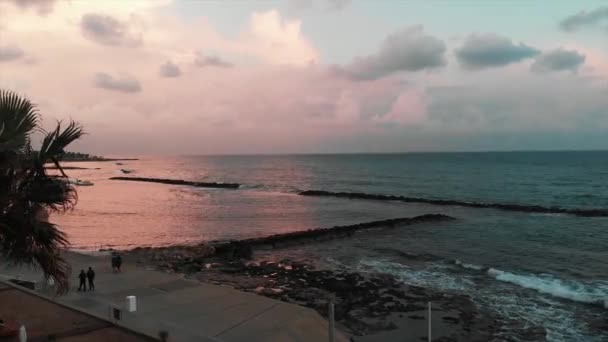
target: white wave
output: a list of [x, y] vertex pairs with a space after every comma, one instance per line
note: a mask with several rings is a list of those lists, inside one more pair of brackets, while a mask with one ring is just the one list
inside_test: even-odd
[[608, 309], [608, 284], [584, 284], [576, 282], [567, 282], [563, 280], [548, 276], [530, 275], [520, 275], [491, 268], [486, 272], [491, 276], [500, 281], [511, 283], [522, 287], [535, 290], [541, 293], [564, 299], [585, 303], [600, 305]]
[[482, 266], [476, 265], [474, 264], [464, 263], [459, 260], [456, 259], [454, 262], [455, 264], [456, 265], [466, 269], [469, 269], [479, 271], [483, 270], [484, 267]]
[[444, 264], [433, 264], [430, 269], [419, 269], [395, 262], [381, 260], [361, 259], [356, 270], [364, 272], [378, 272], [391, 274], [406, 284], [450, 290], [457, 290], [461, 291], [474, 285], [472, 281], [464, 277], [459, 276], [455, 276], [446, 271]]

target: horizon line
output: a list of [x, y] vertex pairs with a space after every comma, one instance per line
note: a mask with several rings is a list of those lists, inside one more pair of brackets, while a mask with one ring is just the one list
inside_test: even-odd
[[473, 154], [496, 153], [549, 153], [572, 152], [608, 152], [608, 149], [557, 149], [553, 150], [549, 149], [545, 150], [541, 149], [533, 149], [531, 150], [476, 150], [454, 151], [411, 151], [389, 152], [292, 152], [270, 153], [234, 153], [202, 154], [194, 154], [190, 153], [182, 154], [171, 154], [167, 153], [157, 154], [114, 154], [94, 153], [103, 157], [110, 156], [114, 157], [119, 156], [123, 157], [128, 156], [132, 157], [155, 156], [174, 156], [181, 157], [204, 156], [209, 157], [232, 156], [305, 156], [358, 155], [389, 155], [412, 154]]

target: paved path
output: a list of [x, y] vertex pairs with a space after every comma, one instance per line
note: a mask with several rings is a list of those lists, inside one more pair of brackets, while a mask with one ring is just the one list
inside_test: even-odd
[[[110, 268], [110, 256], [96, 257], [74, 253], [68, 253], [67, 257], [73, 268], [72, 290], [66, 295], [56, 298], [56, 301], [99, 317], [109, 318], [111, 304], [125, 309], [125, 296], [132, 295], [137, 296], [137, 313], [128, 313], [123, 310], [123, 317], [119, 324], [136, 331], [156, 337], [161, 329], [169, 332], [171, 341], [264, 341], [273, 342], [310, 341], [319, 342], [328, 341], [328, 322], [314, 310], [222, 286], [206, 284], [184, 278], [178, 275], [149, 270], [133, 265], [123, 264], [123, 273], [113, 273]], [[40, 281], [42, 275], [34, 269], [10, 267], [0, 261], [0, 277], [18, 277], [23, 280]], [[77, 276], [81, 268], [86, 270], [90, 265], [96, 272], [96, 292], [76, 292], [78, 283]], [[347, 341], [340, 334], [335, 341]], [[54, 295], [48, 291], [40, 290], [49, 296]]]

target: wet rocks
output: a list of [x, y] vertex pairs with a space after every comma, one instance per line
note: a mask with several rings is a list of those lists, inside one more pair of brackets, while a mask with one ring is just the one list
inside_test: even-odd
[[140, 263], [151, 263], [162, 269], [176, 272], [189, 273], [194, 273], [205, 267], [208, 257], [215, 254], [215, 248], [207, 244], [201, 244], [192, 246], [178, 246], [157, 248], [141, 247], [133, 249], [124, 255]]
[[332, 197], [355, 199], [377, 200], [392, 201], [397, 201], [409, 203], [421, 203], [445, 206], [459, 206], [475, 208], [489, 208], [510, 211], [533, 213], [541, 213], [564, 214], [586, 217], [603, 217], [608, 216], [608, 209], [572, 209], [556, 207], [547, 207], [535, 205], [506, 204], [500, 203], [485, 203], [465, 201], [451, 200], [433, 199], [412, 197], [389, 195], [370, 194], [364, 193], [336, 192], [317, 190], [308, 190], [298, 193], [303, 196]]
[[541, 326], [533, 326], [535, 327], [530, 327], [522, 330], [520, 333], [520, 339], [524, 341], [544, 341], [546, 340], [547, 332], [545, 328]]
[[608, 318], [602, 318], [604, 319], [599, 319], [593, 320], [588, 323], [589, 327], [594, 330], [600, 332], [608, 332]]
[[274, 248], [290, 246], [297, 244], [311, 243], [339, 238], [349, 237], [357, 231], [381, 227], [392, 228], [412, 225], [415, 224], [453, 220], [455, 218], [442, 214], [427, 214], [419, 216], [381, 220], [343, 226], [336, 226], [329, 228], [320, 228], [281, 234], [270, 235], [265, 237], [218, 243], [214, 244], [217, 255], [221, 255], [234, 258], [238, 258], [249, 259], [251, 255], [251, 249], [256, 247], [267, 246]]
[[132, 181], [143, 182], [148, 182], [165, 184], [174, 185], [183, 185], [196, 187], [211, 188], [234, 189], [238, 189], [241, 185], [237, 183], [230, 183], [208, 182], [198, 182], [181, 180], [171, 179], [152, 178], [138, 177], [112, 177], [109, 179], [114, 180]]
[[[280, 262], [243, 263], [239, 261], [224, 261], [218, 266], [207, 269], [197, 274], [197, 278], [204, 281], [221, 279], [226, 284], [226, 276], [231, 277], [230, 285], [242, 290], [249, 291], [276, 299], [305, 306], [315, 309], [323, 316], [327, 317], [329, 303], [333, 302], [336, 321], [356, 335], [365, 335], [387, 330], [396, 329], [399, 324], [403, 324], [403, 317], [410, 317], [415, 320], [420, 316], [420, 320], [426, 319], [424, 315], [428, 301], [433, 301], [433, 311], [449, 313], [450, 324], [464, 335], [488, 333], [494, 331], [494, 320], [485, 318], [467, 296], [461, 295], [445, 296], [441, 293], [420, 287], [403, 284], [391, 276], [378, 274], [362, 274], [345, 271], [318, 270], [310, 266], [284, 260]], [[241, 271], [235, 273], [236, 268]]]

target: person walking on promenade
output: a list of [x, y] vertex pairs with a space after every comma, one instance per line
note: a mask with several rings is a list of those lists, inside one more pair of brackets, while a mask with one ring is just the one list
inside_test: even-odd
[[86, 280], [87, 276], [84, 270], [82, 268], [81, 271], [79, 275], [79, 286], [78, 291], [86, 291]]
[[90, 267], [89, 266], [87, 273], [86, 273], [88, 281], [90, 291], [95, 290], [94, 280], [95, 278], [95, 274], [94, 270]]
[[119, 273], [120, 271], [121, 273], [122, 258], [118, 253], [116, 256], [116, 267]]
[[117, 271], [117, 254], [116, 252], [112, 252], [111, 259], [112, 271], [115, 272]]

